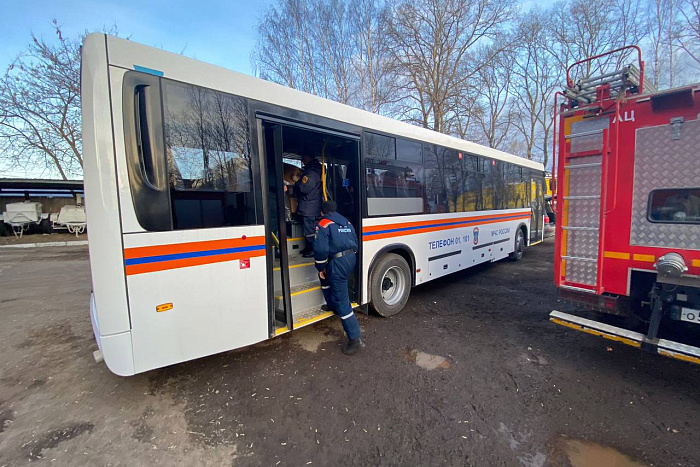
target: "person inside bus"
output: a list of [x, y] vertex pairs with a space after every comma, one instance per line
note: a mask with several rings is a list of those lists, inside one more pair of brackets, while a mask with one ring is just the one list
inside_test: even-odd
[[314, 252], [315, 264], [318, 271], [323, 294], [327, 304], [323, 309], [332, 311], [341, 318], [342, 325], [348, 339], [342, 350], [345, 355], [355, 355], [362, 345], [359, 323], [352, 309], [348, 288], [348, 278], [354, 269], [356, 262], [356, 251], [358, 247], [358, 240], [354, 228], [346, 218], [337, 212], [337, 204], [333, 201], [325, 201], [322, 207], [323, 217], [315, 228], [316, 238], [314, 245]]
[[321, 204], [323, 200], [322, 191], [322, 171], [321, 164], [313, 157], [305, 154], [302, 158], [303, 168], [301, 173], [301, 177], [295, 184], [295, 193], [298, 199], [297, 214], [302, 217], [303, 223], [303, 230], [306, 242], [305, 247], [300, 253], [305, 257], [310, 257], [314, 255], [314, 251], [315, 225], [321, 213]]

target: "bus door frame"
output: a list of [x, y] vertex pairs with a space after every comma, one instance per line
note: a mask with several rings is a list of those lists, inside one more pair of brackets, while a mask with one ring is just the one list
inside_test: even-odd
[[[358, 303], [362, 303], [362, 236], [361, 227], [364, 209], [362, 194], [364, 194], [362, 148], [362, 129], [343, 124], [319, 117], [306, 115], [316, 121], [310, 122], [302, 122], [279, 115], [283, 108], [275, 108], [275, 112], [269, 112], [267, 107], [257, 103], [256, 109], [251, 109], [256, 123], [253, 127], [257, 129], [261, 174], [262, 202], [266, 231], [266, 238], [270, 238], [271, 221], [268, 207], [269, 197], [266, 136], [265, 129], [267, 125], [275, 125], [273, 139], [275, 155], [275, 175], [281, 182], [283, 171], [283, 143], [282, 132], [283, 126], [308, 130], [322, 134], [332, 135], [355, 141], [357, 145], [357, 155], [356, 174], [357, 186], [354, 193], [354, 213], [357, 220], [356, 230], [358, 238], [358, 247], [355, 278], [355, 294]], [[280, 252], [280, 265], [282, 274], [283, 296], [287, 326], [290, 331], [294, 329], [291, 301], [287, 249], [287, 235], [285, 225], [283, 183], [278, 183], [276, 192], [277, 196]], [[275, 309], [274, 286], [270, 286], [268, 296], [270, 319], [270, 335], [275, 336]], [[268, 284], [273, 284], [273, 269], [274, 259], [268, 250]], [[297, 111], [294, 116], [299, 116]]]

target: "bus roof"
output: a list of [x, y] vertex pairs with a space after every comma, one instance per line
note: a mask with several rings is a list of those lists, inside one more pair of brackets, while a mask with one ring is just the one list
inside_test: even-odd
[[346, 123], [371, 130], [448, 147], [470, 154], [501, 160], [537, 170], [544, 170], [543, 164], [512, 155], [502, 151], [440, 133], [366, 111], [261, 79], [131, 41], [99, 33], [94, 33], [87, 36], [84, 42], [97, 41], [105, 43], [107, 48], [109, 64], [131, 70], [136, 70], [229, 93]]

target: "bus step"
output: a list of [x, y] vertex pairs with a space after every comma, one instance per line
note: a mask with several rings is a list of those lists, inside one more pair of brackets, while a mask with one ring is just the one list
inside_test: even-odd
[[[291, 296], [292, 312], [294, 316], [325, 304], [325, 300], [322, 293], [320, 284], [317, 280], [312, 282], [308, 282], [291, 288]], [[275, 306], [277, 310], [284, 309], [282, 301], [282, 295], [281, 291], [275, 291]]]
[[326, 303], [322, 292], [320, 283], [316, 280], [296, 287], [293, 287], [291, 291], [291, 298], [293, 315], [296, 315], [301, 312], [318, 307]]
[[329, 317], [335, 314], [331, 311], [323, 311], [320, 306], [321, 305], [314, 307], [298, 313], [295, 313], [293, 317], [294, 323], [294, 330], [305, 326], [319, 321]]
[[[312, 258], [303, 258], [304, 261], [300, 261], [296, 262], [290, 261], [289, 272], [289, 283], [292, 288], [302, 284], [306, 284], [310, 282], [315, 282], [318, 286], [318, 272], [315, 267], [315, 263]], [[276, 291], [281, 290], [281, 275], [277, 272], [280, 268], [275, 268], [274, 281], [274, 287]]]
[[305, 237], [294, 237], [287, 239], [287, 248], [289, 256], [295, 255], [305, 247]]
[[629, 330], [554, 310], [550, 314], [550, 321], [568, 328], [584, 332], [622, 343], [683, 361], [700, 364], [700, 348], [664, 339], [652, 341], [647, 340], [645, 335]]

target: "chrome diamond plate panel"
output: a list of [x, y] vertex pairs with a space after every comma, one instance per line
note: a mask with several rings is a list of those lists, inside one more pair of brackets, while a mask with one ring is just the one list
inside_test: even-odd
[[[575, 168], [569, 169], [569, 186], [568, 195], [572, 196], [589, 195], [600, 195], [601, 181], [601, 166], [593, 166], [595, 167]], [[602, 156], [599, 155], [595, 156], [577, 157], [572, 159], [567, 165], [574, 167], [577, 165], [585, 165], [595, 163], [601, 163]]]
[[[598, 231], [569, 231], [567, 234], [567, 256], [572, 256], [580, 258], [589, 258], [598, 260]], [[596, 285], [597, 262], [592, 262], [583, 260], [567, 259], [566, 266], [566, 281], [591, 285]]]
[[[571, 153], [575, 153], [600, 149], [602, 145], [602, 132], [600, 134], [576, 137], [571, 138]], [[573, 136], [577, 134], [596, 130], [607, 129], [610, 121], [609, 117], [601, 117], [603, 118], [587, 119], [572, 123], [571, 128], [571, 135]]]
[[[599, 196], [601, 188], [601, 166], [577, 168], [574, 166], [600, 163], [603, 156], [574, 157], [567, 163], [574, 168], [569, 169], [569, 180], [567, 196]], [[600, 215], [600, 199], [567, 199], [567, 225], [571, 227], [598, 227]], [[566, 256], [598, 260], [599, 235], [597, 231], [568, 230], [567, 235]], [[583, 260], [567, 259], [565, 272], [567, 281], [581, 284], [596, 285], [597, 262]]]
[[665, 188], [696, 187], [700, 186], [700, 119], [683, 122], [681, 129], [681, 139], [672, 140], [670, 125], [665, 125], [638, 129], [636, 133], [636, 145], [634, 169], [634, 187], [632, 208], [631, 245], [692, 249], [700, 250], [700, 225], [668, 224], [651, 223], [647, 219], [647, 205], [650, 192], [655, 189]]

